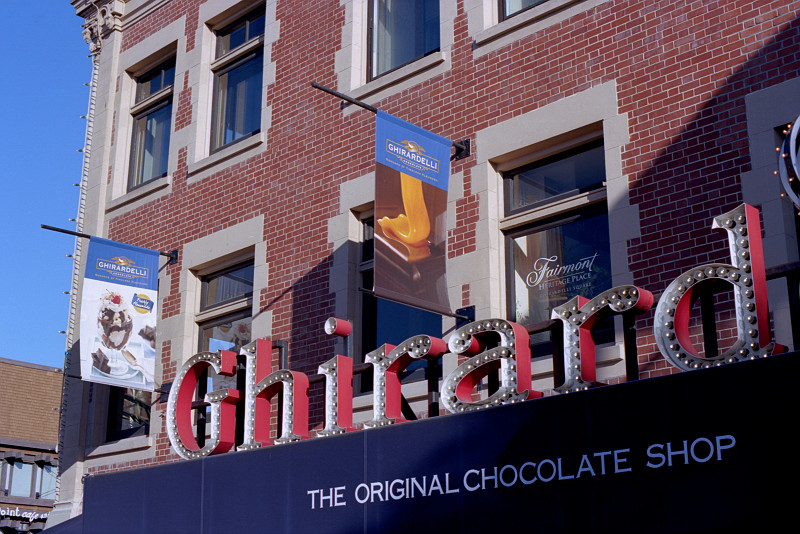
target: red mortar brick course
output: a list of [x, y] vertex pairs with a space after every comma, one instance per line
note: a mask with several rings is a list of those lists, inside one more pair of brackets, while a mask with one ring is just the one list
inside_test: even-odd
[[[744, 95], [795, 77], [800, 69], [800, 1], [655, 2], [630, 0], [607, 2], [476, 58], [462, 1], [458, 2], [450, 70], [376, 104], [381, 109], [452, 139], [475, 139], [476, 132], [608, 81], [617, 80], [619, 113], [627, 116], [631, 140], [622, 147], [622, 173], [628, 177], [631, 203], [641, 211], [641, 238], [629, 240], [629, 266], [636, 284], [658, 294], [680, 273], [701, 263], [729, 261], [725, 235], [710, 232], [711, 219], [741, 203], [739, 176], [749, 168]], [[362, 110], [342, 112], [336, 99], [308, 87], [311, 80], [336, 88], [334, 53], [340, 49], [344, 11], [338, 2], [277, 2], [280, 36], [268, 52], [276, 70], [276, 80], [265, 92], [272, 123], [266, 130], [265, 151], [196, 182], [188, 183], [186, 147], [181, 147], [171, 192], [109, 222], [109, 238], [162, 250], [182, 249], [183, 244], [263, 214], [270, 286], [257, 296], [261, 311], [272, 311], [272, 337], [289, 341], [293, 368], [310, 373], [333, 355], [333, 342], [322, 334], [322, 324], [335, 307], [327, 285], [334, 251], [328, 241], [327, 220], [338, 213], [340, 184], [372, 171], [373, 116]], [[475, 157], [453, 163], [452, 171], [464, 175], [463, 197], [456, 199], [455, 224], [448, 232], [450, 259], [475, 251], [479, 216], [488, 213], [485, 199], [472, 192], [470, 172]], [[123, 51], [185, 15], [188, 51], [194, 48], [198, 21], [198, 0], [175, 0], [124, 31]], [[653, 311], [638, 319], [640, 374], [642, 378], [675, 372], [658, 353], [652, 334]], [[167, 267], [168, 285], [163, 288], [163, 319], [179, 314], [181, 303], [179, 264]], [[176, 130], [188, 127], [195, 118], [186, 72], [182, 89], [179, 93]], [[166, 379], [185, 355], [171, 355], [169, 341], [162, 344]], [[162, 447], [157, 457], [146, 462], [106, 466], [104, 471], [177, 459]], [[721, 328], [723, 345], [733, 336], [731, 328]], [[469, 286], [462, 288], [462, 305], [469, 304]], [[157, 433], [157, 442], [163, 446], [164, 434]]]

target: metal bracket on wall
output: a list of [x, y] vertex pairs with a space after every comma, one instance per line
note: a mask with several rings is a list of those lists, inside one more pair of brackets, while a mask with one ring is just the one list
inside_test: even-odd
[[[374, 113], [378, 113], [378, 108], [339, 92], [324, 86], [316, 82], [311, 82], [312, 87], [332, 95], [344, 101], [342, 104], [343, 108], [345, 106], [344, 102], [355, 105]], [[458, 142], [452, 140], [452, 146], [456, 149], [456, 153], [451, 156], [451, 160], [457, 160], [465, 158], [471, 154], [470, 144], [470, 140], [466, 139]]]
[[460, 328], [470, 323], [475, 321], [476, 309], [474, 305], [471, 305], [456, 309], [454, 317], [456, 318], [456, 328]]
[[[41, 228], [71, 235], [78, 237], [90, 239], [98, 236], [93, 236], [88, 234], [55, 227], [43, 224], [40, 224]], [[177, 264], [178, 258], [178, 249], [167, 252], [159, 251], [160, 255], [168, 258], [167, 265]]]
[[456, 152], [450, 159], [455, 160], [463, 159], [471, 155], [471, 144], [470, 139], [466, 139], [459, 142], [453, 142], [453, 146], [456, 148]]

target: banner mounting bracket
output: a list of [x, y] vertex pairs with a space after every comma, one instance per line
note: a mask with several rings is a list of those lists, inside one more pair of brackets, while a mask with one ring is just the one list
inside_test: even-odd
[[[312, 87], [337, 97], [349, 103], [363, 108], [373, 113], [378, 113], [378, 108], [339, 92], [312, 81], [310, 83]], [[470, 145], [470, 140], [466, 139], [458, 142], [452, 140], [452, 145], [456, 150], [455, 155], [451, 156], [451, 160], [457, 160], [465, 158], [471, 154]]]
[[[95, 236], [83, 233], [42, 224], [40, 224], [41, 228], [83, 238], [90, 239]], [[167, 265], [177, 264], [178, 258], [178, 250], [175, 249], [168, 252], [159, 251], [160, 255], [168, 258]]]

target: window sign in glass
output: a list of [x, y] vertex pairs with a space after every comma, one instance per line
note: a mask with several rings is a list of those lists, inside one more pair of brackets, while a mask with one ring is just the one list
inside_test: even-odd
[[582, 217], [563, 224], [509, 238], [510, 247], [511, 271], [510, 295], [513, 303], [515, 320], [522, 324], [532, 324], [550, 319], [551, 309], [578, 295], [590, 298], [611, 287], [611, 269], [607, 213], [595, 215]]
[[219, 350], [226, 350], [236, 352], [251, 341], [251, 326], [252, 320], [248, 311], [235, 317], [228, 317], [221, 322], [215, 321], [201, 326], [200, 350], [203, 351], [215, 352]]
[[506, 175], [506, 212], [511, 213], [528, 208], [540, 202], [552, 199], [563, 194], [584, 192], [602, 187], [605, 179], [604, 151], [602, 141], [599, 141], [537, 162]]
[[371, 63], [370, 80], [440, 49], [439, 22], [439, 0], [372, 0], [370, 4], [371, 29], [370, 36]]

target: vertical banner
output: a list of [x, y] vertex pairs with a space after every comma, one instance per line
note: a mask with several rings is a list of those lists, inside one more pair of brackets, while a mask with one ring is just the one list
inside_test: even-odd
[[451, 141], [378, 110], [376, 121], [375, 255], [374, 266], [374, 291], [377, 296], [401, 302], [438, 313], [451, 314], [446, 283], [446, 213]]
[[83, 284], [80, 326], [81, 375], [83, 380], [130, 388], [153, 391], [154, 385], [156, 320], [158, 315], [157, 294], [159, 252], [94, 237], [90, 240]]

